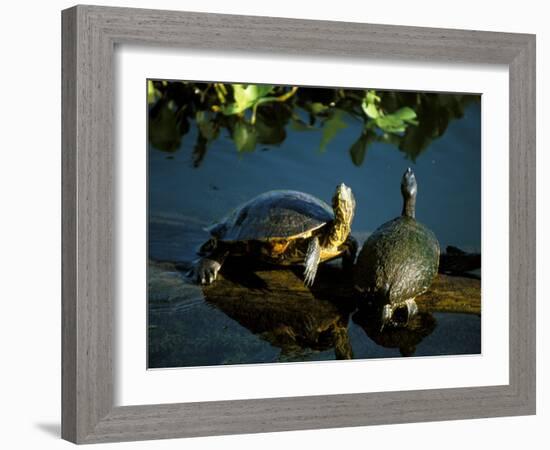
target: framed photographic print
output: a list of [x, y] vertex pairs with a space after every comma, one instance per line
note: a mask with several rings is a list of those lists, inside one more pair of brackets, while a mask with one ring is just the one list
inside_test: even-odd
[[[187, 81], [173, 80], [148, 80], [148, 347], [148, 368], [155, 368], [392, 357], [481, 354], [480, 288], [481, 246], [481, 95], [457, 94]], [[387, 298], [375, 301], [387, 289]], [[407, 190], [401, 199], [401, 184]], [[440, 258], [439, 245], [446, 249]], [[319, 257], [312, 257], [318, 245]], [[341, 264], [328, 264], [340, 258]]]
[[535, 38], [531, 35], [85, 6], [63, 10], [63, 438], [79, 443], [167, 438], [531, 414], [535, 410]]

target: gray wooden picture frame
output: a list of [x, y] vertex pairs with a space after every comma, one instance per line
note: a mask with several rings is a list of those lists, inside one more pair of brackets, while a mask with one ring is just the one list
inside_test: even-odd
[[[62, 438], [78, 443], [87, 443], [261, 432], [535, 414], [535, 35], [257, 17], [89, 6], [76, 6], [62, 12], [62, 321]], [[271, 54], [303, 54], [334, 58], [344, 57], [507, 65], [509, 69], [510, 177], [509, 384], [497, 386], [260, 399], [114, 407], [113, 399], [113, 323], [114, 301], [113, 222], [114, 213], [113, 74], [114, 45], [127, 43], [206, 50], [210, 49]]]

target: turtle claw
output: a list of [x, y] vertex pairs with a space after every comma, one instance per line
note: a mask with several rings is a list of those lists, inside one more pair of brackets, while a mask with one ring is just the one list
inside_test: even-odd
[[195, 279], [197, 283], [204, 285], [208, 285], [213, 283], [216, 279], [221, 266], [219, 262], [211, 259], [205, 258], [201, 258], [197, 264], [194, 271], [195, 273]]
[[304, 272], [304, 285], [307, 287], [311, 287], [314, 283], [315, 278], [316, 274], [316, 267], [312, 270], [308, 267], [307, 266]]
[[390, 304], [385, 304], [382, 310], [381, 321], [381, 326], [380, 331], [381, 333], [384, 329], [386, 325], [392, 324], [392, 320], [393, 312], [392, 308]]
[[407, 310], [407, 317], [406, 324], [404, 325], [408, 325], [410, 321], [418, 312], [418, 307], [414, 299], [413, 297], [413, 299], [409, 299], [405, 301], [405, 303]]
[[308, 246], [304, 263], [305, 264], [304, 277], [304, 283], [306, 287], [310, 287], [313, 285], [317, 271], [320, 260], [321, 248], [319, 240], [317, 237], [313, 237]]

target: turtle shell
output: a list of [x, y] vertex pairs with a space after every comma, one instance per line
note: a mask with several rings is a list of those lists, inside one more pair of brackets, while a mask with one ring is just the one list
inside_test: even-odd
[[326, 203], [311, 195], [297, 191], [285, 190], [276, 190], [261, 194], [245, 203], [234, 210], [219, 222], [206, 229], [215, 237], [224, 241], [235, 241], [264, 240], [306, 237], [314, 231], [334, 219], [333, 211]]
[[413, 218], [404, 215], [382, 225], [367, 239], [358, 257], [355, 273], [355, 283], [358, 288], [372, 298], [383, 303], [397, 304], [420, 295], [430, 287], [438, 270], [440, 249], [438, 241], [433, 232]]

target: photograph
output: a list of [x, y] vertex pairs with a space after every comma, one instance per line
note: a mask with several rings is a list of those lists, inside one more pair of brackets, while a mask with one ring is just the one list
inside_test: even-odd
[[481, 94], [396, 91], [367, 88], [318, 87], [147, 79], [148, 146], [148, 350], [148, 369], [182, 367], [400, 357], [481, 354]]

